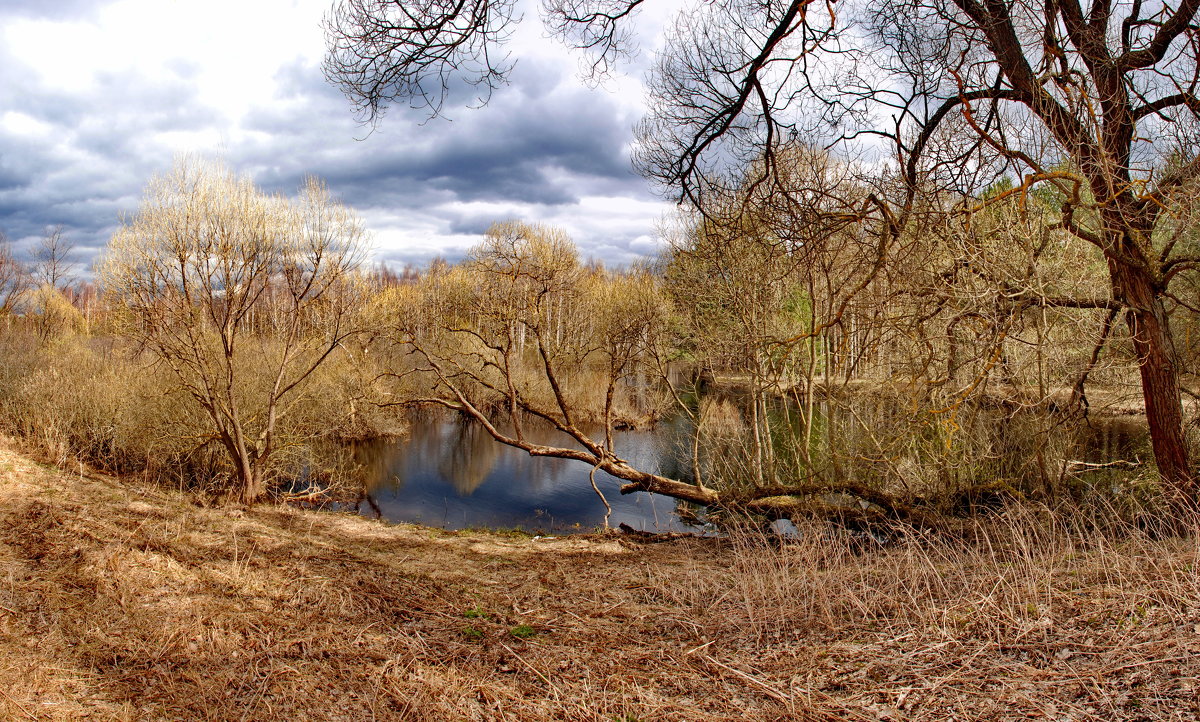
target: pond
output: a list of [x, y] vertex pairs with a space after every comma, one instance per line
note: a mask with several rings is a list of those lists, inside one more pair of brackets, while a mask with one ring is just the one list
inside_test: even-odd
[[[354, 451], [358, 463], [370, 469], [371, 481], [356, 509], [363, 515], [448, 529], [481, 528], [516, 529], [545, 534], [590, 532], [603, 527], [606, 508], [589, 482], [590, 466], [576, 461], [534, 456], [496, 442], [478, 424], [450, 415], [435, 415], [414, 420], [410, 434], [400, 440], [359, 444]], [[609, 524], [614, 528], [622, 523], [644, 531], [681, 531], [698, 529], [679, 520], [676, 500], [654, 494], [640, 493], [621, 496], [619, 489], [623, 482], [599, 470], [594, 480], [612, 508]], [[653, 431], [619, 431], [614, 439], [618, 454], [641, 470], [675, 475], [673, 422], [667, 422]], [[526, 433], [535, 443], [564, 445], [564, 437], [548, 428], [536, 428]]]
[[[363, 470], [368, 484], [354, 509], [364, 516], [450, 529], [478, 528], [517, 529], [540, 534], [587, 533], [603, 527], [606, 508], [589, 481], [590, 466], [573, 460], [529, 456], [526, 452], [496, 442], [477, 424], [452, 414], [422, 414], [413, 419], [409, 434], [401, 439], [357, 444], [351, 450], [356, 464]], [[618, 431], [614, 438], [618, 454], [629, 460], [635, 468], [687, 481], [691, 476], [679, 450], [687, 447], [690, 429], [686, 420], [677, 416], [649, 431]], [[643, 493], [620, 495], [621, 481], [597, 470], [595, 482], [613, 509], [608, 523], [614, 528], [623, 523], [636, 529], [655, 532], [703, 530], [679, 519], [679, 501], [659, 495]], [[1140, 419], [1096, 419], [1078, 430], [1078, 457], [1089, 462], [1105, 462], [1115, 459], [1147, 458], [1145, 425]], [[527, 426], [527, 437], [537, 444], [568, 445], [565, 437], [549, 427]], [[1020, 448], [1008, 447], [1003, 454], [1024, 456]], [[991, 433], [1004, 438], [1003, 424], [998, 424]], [[1100, 482], [1101, 474], [1088, 474], [1089, 481]]]

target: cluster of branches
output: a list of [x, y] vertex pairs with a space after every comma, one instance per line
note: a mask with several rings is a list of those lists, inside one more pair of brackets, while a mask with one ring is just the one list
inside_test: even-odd
[[354, 272], [364, 256], [365, 230], [352, 211], [332, 199], [323, 185], [310, 179], [295, 201], [262, 193], [249, 180], [235, 176], [219, 164], [184, 159], [170, 174], [151, 181], [142, 208], [112, 239], [100, 269], [105, 289], [124, 318], [123, 331], [169, 369], [182, 389], [207, 416], [211, 431], [200, 443], [216, 442], [225, 450], [234, 469], [233, 490], [242, 501], [253, 502], [266, 492], [270, 463], [277, 448], [279, 424], [301, 398], [301, 387], [358, 328], [354, 320], [366, 286]]
[[[408, 360], [392, 374], [402, 404], [437, 404], [465, 414], [482, 425], [495, 439], [535, 455], [579, 460], [629, 483], [627, 490], [655, 491], [703, 503], [715, 502], [714, 491], [637, 469], [619, 455], [614, 444], [614, 429], [638, 424], [648, 411], [636, 402], [637, 376], [653, 374], [670, 309], [657, 282], [644, 270], [615, 275], [581, 266], [575, 246], [560, 230], [514, 222], [495, 224], [464, 263], [426, 276], [420, 283], [391, 289], [379, 302], [379, 319]], [[563, 445], [549, 446], [533, 442], [527, 424], [547, 424], [563, 434]]]
[[[1081, 301], [1124, 316], [1137, 366], [1157, 466], [1173, 504], [1195, 506], [1198, 494], [1184, 433], [1180, 378], [1183, 373], [1168, 311], [1191, 303], [1177, 292], [1200, 264], [1183, 226], [1200, 172], [1197, 1], [1095, 0], [1086, 8], [1076, 0], [890, 0], [846, 6], [809, 0], [721, 1], [685, 8], [674, 25], [649, 80], [651, 114], [641, 123], [635, 161], [644, 174], [707, 217], [726, 209], [726, 199], [741, 192], [750, 168], [750, 185], [785, 201], [791, 198], [786, 151], [800, 140], [864, 154], [871, 172], [863, 200], [832, 211], [835, 217], [855, 216], [876, 223], [884, 244], [899, 248], [928, 225], [948, 226], [929, 214], [970, 215], [984, 205], [1043, 192], [1046, 228], [1065, 233], [1075, 247], [1096, 249], [1108, 274], [1104, 292]], [[450, 77], [493, 88], [512, 66], [492, 64], [478, 71], [517, 19], [510, 4], [477, 0], [446, 6], [398, 0], [336, 7], [328, 25], [332, 60], [352, 60], [328, 65], [330, 76], [374, 120], [388, 103], [404, 98], [439, 114]], [[640, 0], [546, 0], [542, 14], [549, 28], [568, 43], [589, 52], [598, 73], [628, 50]], [[374, 23], [398, 30], [404, 42], [382, 46], [361, 29]], [[1012, 188], [985, 198], [985, 191], [1006, 175], [1017, 179]], [[436, 95], [416, 77], [441, 80]], [[461, 18], [487, 18], [471, 29]], [[901, 255], [878, 253], [888, 266]]]

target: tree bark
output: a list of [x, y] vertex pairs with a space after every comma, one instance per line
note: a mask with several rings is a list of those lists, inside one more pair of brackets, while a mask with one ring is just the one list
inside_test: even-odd
[[1151, 277], [1144, 269], [1117, 262], [1109, 262], [1114, 295], [1127, 306], [1126, 317], [1139, 369], [1147, 419], [1156, 464], [1172, 504], [1195, 508], [1197, 501], [1196, 480], [1189, 465], [1187, 444], [1185, 440], [1180, 388], [1172, 338], [1165, 309]]
[[238, 501], [245, 504], [255, 504], [265, 493], [265, 486], [263, 482], [261, 471], [254, 462], [250, 455], [242, 446], [238, 444], [234, 437], [226, 433], [222, 435], [222, 441], [235, 463], [236, 483], [236, 492]]
[[248, 505], [258, 502], [265, 495], [265, 488], [260, 471], [250, 466], [245, 466], [238, 472], [241, 477], [241, 502]]

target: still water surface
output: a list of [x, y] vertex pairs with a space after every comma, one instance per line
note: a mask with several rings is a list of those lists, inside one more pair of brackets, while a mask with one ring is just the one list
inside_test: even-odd
[[[588, 480], [591, 467], [577, 461], [529, 456], [526, 452], [497, 443], [476, 424], [449, 416], [439, 416], [414, 422], [409, 435], [397, 441], [362, 445], [356, 451], [359, 462], [369, 467], [374, 482], [356, 508], [363, 515], [450, 529], [474, 528], [517, 528], [540, 533], [590, 532], [604, 525], [605, 507]], [[676, 500], [648, 493], [621, 495], [618, 490], [623, 482], [599, 470], [594, 481], [612, 506], [611, 527], [623, 523], [645, 531], [680, 531], [693, 529], [675, 516]], [[619, 432], [615, 438], [618, 453], [637, 468], [658, 473], [675, 474], [672, 425], [668, 423], [653, 431]], [[548, 429], [527, 433], [535, 443], [566, 445], [565, 438]]]

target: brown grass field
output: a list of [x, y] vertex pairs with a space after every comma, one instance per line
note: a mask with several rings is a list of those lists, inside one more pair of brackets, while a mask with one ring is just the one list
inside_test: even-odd
[[206, 508], [175, 491], [37, 464], [12, 441], [0, 440], [0, 720], [1200, 720], [1200, 553], [1196, 538], [1156, 540], [1135, 533], [1083, 534], [1061, 519], [1021, 509], [978, 525], [966, 541], [913, 539], [881, 549], [821, 528], [780, 546], [748, 534], [723, 541], [686, 539], [651, 545], [606, 535], [545, 539], [479, 532], [453, 533], [280, 507]]

